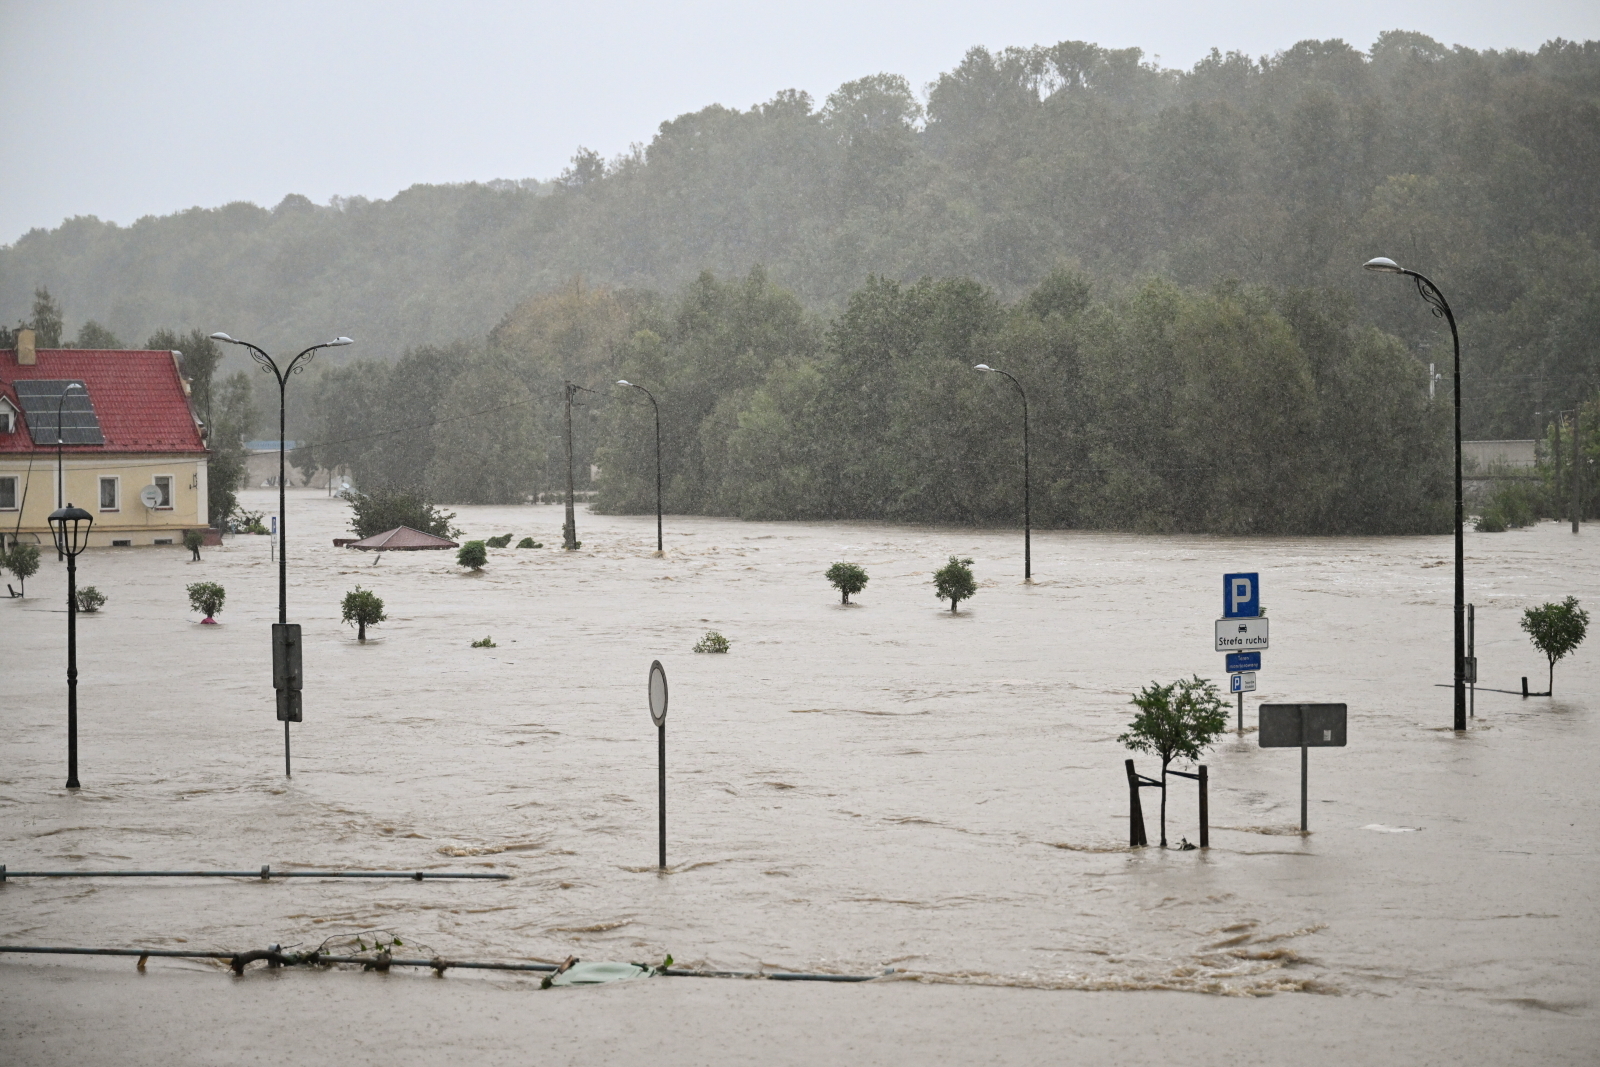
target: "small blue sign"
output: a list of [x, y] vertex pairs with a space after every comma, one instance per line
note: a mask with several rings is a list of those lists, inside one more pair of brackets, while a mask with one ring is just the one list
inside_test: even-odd
[[276, 515], [270, 517], [270, 532], [274, 537], [277, 533], [278, 525], [278, 520]]
[[1224, 574], [1224, 618], [1257, 617], [1260, 613], [1259, 573], [1257, 572]]
[[1225, 667], [1227, 673], [1253, 672], [1261, 670], [1261, 652], [1243, 652], [1241, 653], [1228, 653], [1225, 657]]

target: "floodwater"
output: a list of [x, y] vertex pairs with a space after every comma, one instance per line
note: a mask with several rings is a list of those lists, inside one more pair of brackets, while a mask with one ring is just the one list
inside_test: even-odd
[[[730, 969], [895, 973], [925, 983], [1074, 990], [1179, 990], [1237, 997], [1278, 994], [1471, 1007], [1536, 1032], [1546, 1018], [1596, 1034], [1600, 636], [1555, 668], [1554, 698], [1521, 698], [1519, 678], [1543, 691], [1546, 665], [1516, 625], [1523, 607], [1573, 594], [1599, 608], [1597, 532], [1554, 525], [1467, 539], [1468, 599], [1476, 603], [1479, 670], [1483, 689], [1468, 733], [1450, 731], [1451, 538], [1224, 538], [1036, 532], [1033, 587], [1022, 584], [1022, 538], [1016, 531], [668, 518], [665, 558], [654, 557], [654, 518], [578, 515], [582, 551], [494, 549], [482, 574], [464, 573], [448, 551], [367, 555], [330, 547], [349, 514], [343, 503], [306, 489], [290, 493], [290, 615], [305, 631], [305, 722], [293, 726], [294, 778], [284, 779], [282, 726], [274, 720], [268, 625], [276, 619], [276, 574], [267, 537], [238, 536], [191, 564], [184, 549], [99, 550], [80, 559], [79, 578], [110, 596], [100, 615], [79, 618], [81, 791], [65, 791], [64, 570], [48, 555], [25, 600], [0, 601], [0, 863], [22, 869], [415, 869], [508, 872], [510, 882], [12, 881], [0, 890], [0, 936], [6, 943], [239, 949], [391, 930], [419, 953], [459, 958], [636, 960]], [[1244, 719], [1264, 700], [1347, 702], [1349, 747], [1310, 751], [1310, 835], [1299, 834], [1299, 754], [1228, 732], [1208, 755], [1212, 848], [1128, 850], [1123, 732], [1137, 686], [1196, 673], [1225, 682], [1211, 639], [1225, 571], [1259, 570], [1274, 641]], [[653, 658], [668, 674], [668, 874], [656, 871], [656, 741], [645, 686]], [[510, 533], [560, 545], [559, 507], [458, 508], [468, 538]], [[933, 595], [931, 572], [951, 554], [973, 557], [980, 590], [955, 616]], [[362, 645], [338, 619], [341, 595], [359, 584], [383, 597], [390, 617]], [[1198, 841], [1194, 783], [1173, 778], [1167, 820], [1170, 841]], [[26, 977], [68, 966], [35, 956], [0, 959], [11, 1012], [27, 1009]], [[821, 573], [840, 558], [862, 563], [873, 577], [857, 603], [842, 607]], [[203, 579], [228, 589], [220, 626], [200, 626], [182, 587]], [[733, 642], [726, 656], [690, 652], [708, 628]], [[1149, 840], [1158, 840], [1159, 793], [1143, 791]], [[275, 511], [276, 495], [252, 490], [245, 502]]]

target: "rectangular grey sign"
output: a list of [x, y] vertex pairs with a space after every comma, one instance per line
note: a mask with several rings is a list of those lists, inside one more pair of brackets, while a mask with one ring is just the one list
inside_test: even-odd
[[1260, 747], [1344, 747], [1347, 743], [1347, 705], [1342, 703], [1332, 704], [1264, 704], [1259, 705], [1259, 722], [1258, 741]]

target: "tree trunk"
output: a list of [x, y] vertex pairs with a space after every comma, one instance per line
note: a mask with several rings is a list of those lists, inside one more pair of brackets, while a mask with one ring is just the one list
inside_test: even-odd
[[1549, 695], [1553, 696], [1553, 667], [1555, 660], [1551, 657], [1548, 662], [1549, 664], [1549, 670], [1547, 682], [1547, 691]]
[[842, 604], [848, 604], [848, 592], [842, 592]]
[[364, 620], [358, 618], [358, 641], [365, 642], [365, 630], [366, 624]]
[[1167, 839], [1165, 829], [1165, 821], [1167, 802], [1167, 762], [1164, 761], [1162, 766], [1161, 803], [1161, 811], [1160, 815], [1161, 831], [1160, 844], [1163, 849], [1167, 847]]
[[959, 599], [955, 597], [952, 597], [952, 613], [957, 613]]

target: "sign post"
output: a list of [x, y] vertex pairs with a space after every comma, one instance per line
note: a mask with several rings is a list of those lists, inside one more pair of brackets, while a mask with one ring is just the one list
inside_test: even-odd
[[658, 805], [659, 817], [658, 838], [659, 850], [658, 863], [660, 871], [665, 872], [667, 864], [666, 797], [666, 747], [665, 728], [668, 700], [668, 687], [664, 668], [657, 659], [652, 662], [649, 673], [648, 692], [651, 719], [658, 731]]
[[272, 625], [273, 659], [273, 681], [276, 692], [277, 720], [284, 722], [285, 756], [285, 775], [291, 777], [290, 723], [303, 721], [301, 694], [303, 683], [301, 625], [297, 624], [278, 623]]
[[1260, 747], [1299, 747], [1301, 751], [1301, 833], [1308, 832], [1307, 772], [1309, 747], [1345, 747], [1347, 742], [1347, 705], [1343, 703], [1330, 704], [1260, 704], [1258, 742]]
[[[1237, 695], [1237, 733], [1243, 734], [1243, 693], [1256, 690], [1255, 673], [1261, 669], [1261, 651], [1267, 648], [1267, 623], [1261, 612], [1259, 572], [1240, 572], [1223, 575], [1223, 618], [1216, 623], [1216, 650], [1227, 652], [1225, 667], [1230, 676], [1230, 691]], [[1259, 634], [1251, 623], [1230, 626], [1233, 620], [1259, 620]]]

